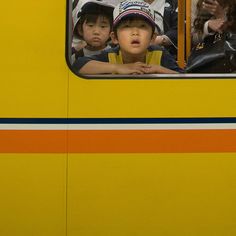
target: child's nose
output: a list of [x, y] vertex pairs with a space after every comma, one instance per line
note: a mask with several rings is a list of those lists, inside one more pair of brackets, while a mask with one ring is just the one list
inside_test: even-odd
[[137, 27], [133, 27], [132, 31], [132, 35], [138, 35], [139, 30], [138, 29]]
[[99, 34], [100, 30], [100, 28], [98, 27], [94, 27], [94, 32], [95, 34]]

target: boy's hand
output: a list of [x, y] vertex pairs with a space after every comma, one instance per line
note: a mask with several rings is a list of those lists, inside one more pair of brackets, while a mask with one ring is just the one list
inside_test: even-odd
[[124, 64], [116, 64], [115, 69], [114, 73], [115, 72], [117, 74], [143, 74], [147, 72], [145, 71], [151, 67], [151, 66], [148, 65], [144, 63], [138, 62], [134, 63]]
[[145, 73], [150, 74], [174, 74], [178, 73], [178, 72], [171, 70], [162, 66], [156, 65], [149, 65], [149, 68], [145, 68]]

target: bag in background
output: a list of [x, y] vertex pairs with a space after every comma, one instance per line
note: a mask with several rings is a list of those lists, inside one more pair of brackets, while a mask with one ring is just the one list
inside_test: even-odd
[[226, 33], [228, 34], [215, 34], [214, 36], [210, 36], [205, 39], [204, 42], [200, 43], [195, 47], [192, 50], [187, 62], [186, 71], [188, 73], [229, 73], [236, 72], [236, 34]]

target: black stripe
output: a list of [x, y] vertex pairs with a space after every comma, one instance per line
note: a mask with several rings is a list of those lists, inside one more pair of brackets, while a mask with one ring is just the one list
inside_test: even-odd
[[195, 117], [197, 118], [0, 118], [0, 124], [179, 124], [210, 123], [236, 123], [236, 117], [209, 117], [199, 118]]

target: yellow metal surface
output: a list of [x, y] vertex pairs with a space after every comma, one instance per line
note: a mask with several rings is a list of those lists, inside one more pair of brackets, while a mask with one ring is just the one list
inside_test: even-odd
[[91, 154], [69, 155], [68, 176], [68, 236], [75, 236], [79, 235], [88, 236], [101, 236], [105, 235], [120, 236], [128, 236], [132, 235], [141, 236], [145, 235], [154, 236], [160, 235], [165, 236], [179, 235], [206, 236], [212, 235], [217, 236], [236, 235], [236, 214], [235, 210], [236, 188], [236, 164], [235, 153], [229, 154], [223, 153], [221, 154]]
[[149, 80], [151, 79], [135, 80], [131, 79], [127, 80], [92, 80], [80, 79], [70, 72], [69, 87], [69, 117], [215, 117], [236, 116], [236, 95], [236, 79], [173, 79]]
[[0, 154], [0, 236], [7, 236], [65, 236], [66, 232], [66, 154]]
[[0, 91], [1, 96], [0, 103], [1, 107], [0, 112], [0, 117], [62, 117], [67, 115], [67, 101], [68, 81], [67, 79], [68, 69], [65, 62], [65, 10], [65, 1], [61, 0], [56, 2], [44, 0], [40, 1], [13, 1], [10, 8], [8, 2], [1, 2], [0, 26], [1, 30], [0, 44], [1, 54], [0, 65], [1, 69], [0, 82], [1, 82]]
[[[64, 0], [56, 3], [44, 1], [37, 2], [16, 2], [10, 10], [7, 5], [1, 15], [1, 27], [3, 37], [0, 37], [1, 56], [1, 84], [0, 91], [1, 97], [0, 102], [1, 106], [0, 117], [67, 117], [67, 113], [71, 117], [168, 117], [235, 116], [236, 110], [232, 109], [236, 104], [236, 79], [212, 79], [208, 80], [194, 79], [170, 79], [152, 80], [148, 79], [138, 80], [121, 80], [117, 79], [105, 80], [100, 79], [96, 80], [81, 79], [70, 72], [65, 61], [65, 27], [66, 13]], [[32, 9], [37, 9], [36, 15]], [[12, 16], [18, 16], [22, 16], [16, 19]]]
[[[235, 196], [236, 192], [236, 154], [208, 154], [69, 154], [69, 168], [67, 173], [66, 154], [0, 154], [0, 236], [62, 236], [99, 236], [110, 235], [114, 236], [169, 235], [206, 235], [223, 236], [236, 234]], [[203, 80], [199, 79], [123, 80], [87, 80], [77, 77], [69, 71], [65, 61], [65, 39], [66, 1], [24, 1], [2, 2], [0, 18], [1, 35], [0, 40], [1, 57], [0, 94], [0, 117], [76, 117], [80, 118], [103, 117], [215, 117], [236, 116], [236, 80], [222, 79]], [[68, 174], [68, 186], [65, 182]]]

